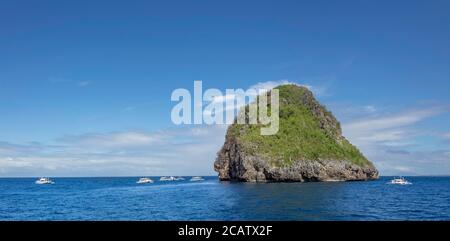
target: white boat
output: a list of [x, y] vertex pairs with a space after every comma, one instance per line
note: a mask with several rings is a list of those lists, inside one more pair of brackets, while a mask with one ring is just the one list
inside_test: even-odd
[[201, 177], [197, 176], [193, 177], [189, 180], [192, 181], [201, 181], [205, 180]]
[[392, 179], [389, 183], [391, 184], [402, 185], [407, 185], [412, 184], [412, 183], [408, 181], [404, 178], [403, 177], [400, 177]]
[[42, 177], [35, 181], [36, 184], [54, 184], [54, 183], [51, 179]]
[[175, 181], [175, 177], [171, 176], [170, 177], [164, 176], [162, 177], [158, 180], [163, 181]]
[[149, 178], [145, 177], [140, 178], [136, 183], [139, 184], [153, 183], [153, 180]]
[[186, 179], [182, 177], [175, 177], [176, 178], [173, 180], [177, 181], [181, 181]]

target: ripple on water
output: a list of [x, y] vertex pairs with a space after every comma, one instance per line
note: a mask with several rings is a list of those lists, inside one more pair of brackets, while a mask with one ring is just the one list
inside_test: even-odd
[[35, 185], [33, 179], [0, 179], [0, 220], [7, 220], [450, 220], [450, 177], [407, 177], [414, 184], [406, 186], [386, 185], [390, 178], [384, 177], [377, 181], [365, 182], [310, 183], [241, 183], [219, 182], [216, 177], [208, 177], [202, 182], [179, 181], [173, 182], [156, 182], [152, 184], [136, 185], [137, 177], [125, 177], [123, 178], [59, 178], [54, 185]]

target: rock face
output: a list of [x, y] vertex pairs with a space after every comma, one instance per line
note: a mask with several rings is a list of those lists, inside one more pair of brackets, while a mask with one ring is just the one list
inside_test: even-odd
[[352, 145], [342, 136], [340, 125], [333, 115], [315, 100], [312, 93], [306, 88], [294, 85], [284, 85], [278, 87], [280, 95], [280, 130], [276, 135], [268, 136], [257, 135], [259, 129], [253, 125], [235, 123], [229, 127], [222, 149], [218, 153], [213, 167], [219, 174], [220, 180], [227, 180], [251, 182], [297, 182], [320, 181], [350, 181], [378, 179], [378, 172], [374, 165], [363, 156], [356, 147]]

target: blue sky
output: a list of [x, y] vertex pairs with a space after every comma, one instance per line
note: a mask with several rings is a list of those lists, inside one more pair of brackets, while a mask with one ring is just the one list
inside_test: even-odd
[[363, 0], [355, 1], [73, 1], [0, 1], [0, 176], [51, 176], [164, 175], [214, 175], [212, 165], [217, 151], [223, 142], [224, 126], [191, 126], [175, 127], [170, 121], [170, 111], [174, 104], [169, 98], [175, 88], [193, 89], [193, 80], [203, 80], [204, 88], [247, 88], [256, 84], [292, 82], [311, 86], [316, 95], [342, 122], [345, 136], [362, 150], [377, 166], [383, 175], [409, 174], [414, 175], [450, 175], [450, 167], [450, 1], [378, 1]]

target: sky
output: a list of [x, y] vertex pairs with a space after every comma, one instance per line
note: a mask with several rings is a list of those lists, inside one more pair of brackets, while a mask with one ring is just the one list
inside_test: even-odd
[[316, 96], [341, 122], [344, 135], [373, 162], [383, 175], [450, 175], [450, 17], [450, 2], [445, 0], [421, 1], [230, 1], [90, 1], [2, 0], [0, 4], [0, 177], [33, 176], [125, 176], [148, 175], [215, 175], [213, 164], [217, 152], [223, 143], [226, 126], [187, 125], [177, 126], [171, 122], [171, 110], [175, 103], [170, 98], [173, 90], [179, 88], [193, 89], [194, 80], [202, 80], [204, 88], [232, 89], [293, 83], [309, 86]]

